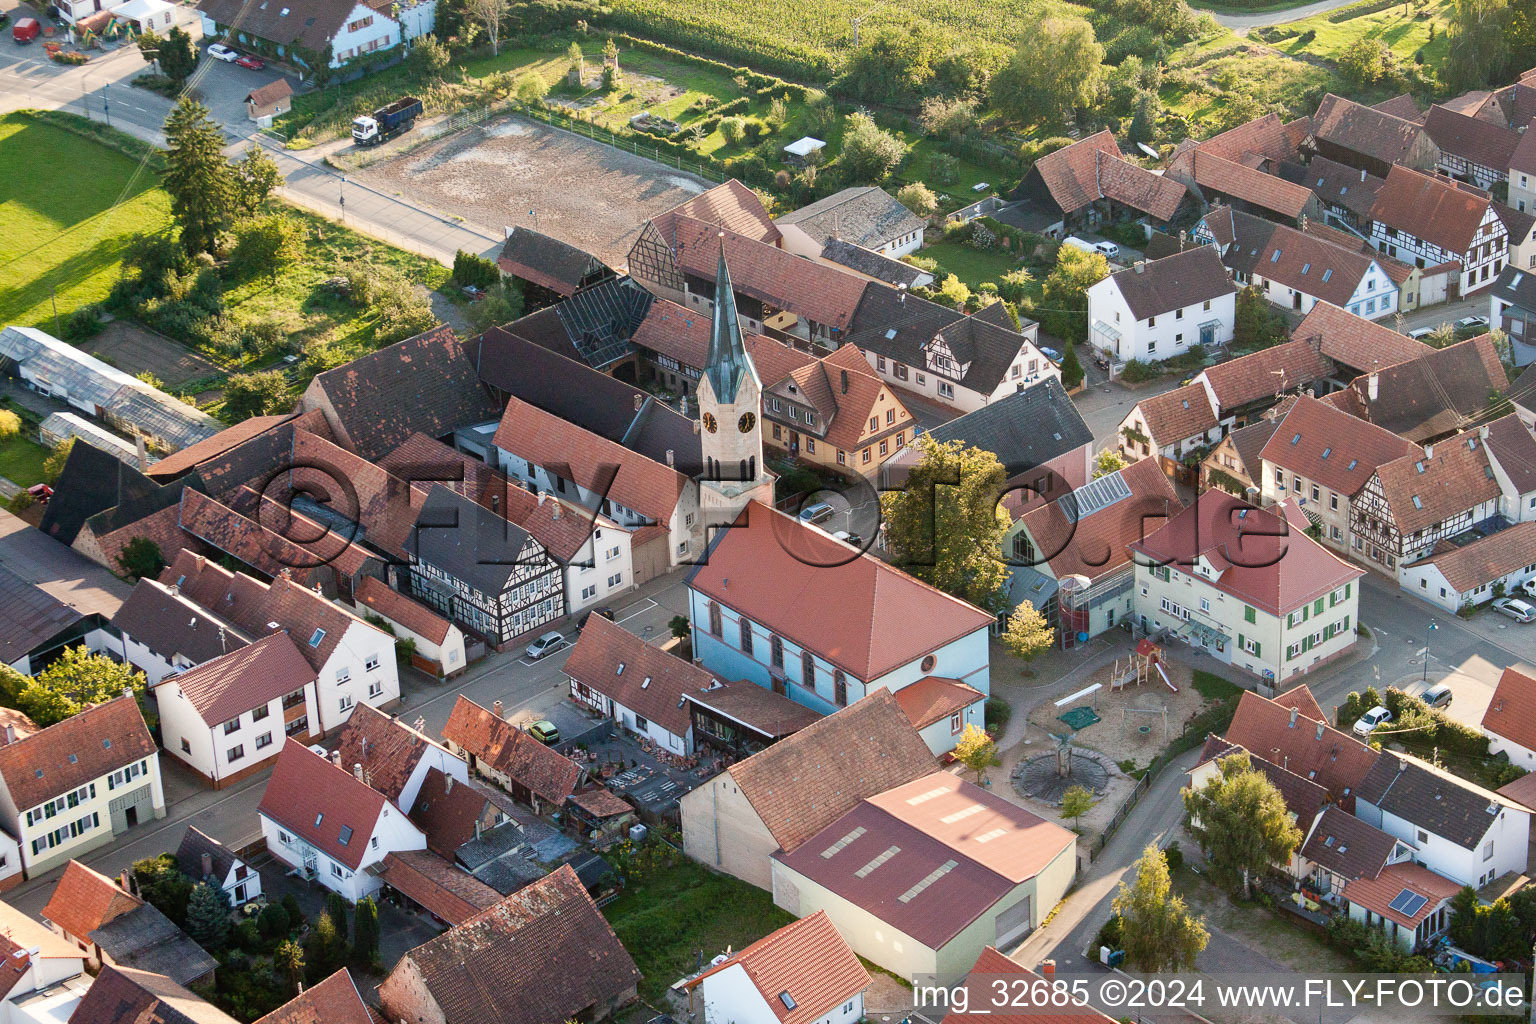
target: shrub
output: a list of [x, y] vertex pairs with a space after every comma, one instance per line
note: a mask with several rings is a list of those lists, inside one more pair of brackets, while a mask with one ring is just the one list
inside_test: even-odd
[[496, 284], [501, 278], [499, 267], [493, 260], [459, 249], [455, 255], [452, 274], [452, 280], [460, 286], [471, 286], [484, 289]]
[[939, 154], [932, 157], [929, 162], [929, 176], [937, 183], [947, 185], [955, 184], [959, 179], [959, 160], [955, 157], [945, 154]]
[[1012, 714], [1012, 706], [1006, 701], [997, 697], [991, 697], [986, 700], [984, 707], [984, 717], [986, 729], [989, 733], [998, 734], [1007, 726]]
[[897, 193], [897, 199], [915, 215], [921, 218], [926, 218], [932, 215], [938, 208], [937, 196], [926, 185], [919, 181], [902, 186]]
[[87, 304], [74, 310], [65, 322], [65, 338], [71, 340], [82, 340], [92, 337], [102, 329], [99, 307], [94, 304]]
[[738, 144], [743, 140], [746, 130], [746, 120], [739, 116], [731, 116], [721, 120], [719, 127], [720, 132], [727, 142], [733, 145]]
[[1163, 371], [1158, 365], [1137, 359], [1132, 359], [1127, 362], [1119, 374], [1119, 378], [1129, 383], [1140, 383], [1155, 379], [1162, 375]]

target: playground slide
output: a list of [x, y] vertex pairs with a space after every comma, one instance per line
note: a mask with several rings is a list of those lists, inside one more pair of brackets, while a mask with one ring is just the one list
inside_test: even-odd
[[1172, 683], [1161, 663], [1154, 663], [1154, 666], [1164, 682], [1172, 692], [1178, 692], [1178, 688]]

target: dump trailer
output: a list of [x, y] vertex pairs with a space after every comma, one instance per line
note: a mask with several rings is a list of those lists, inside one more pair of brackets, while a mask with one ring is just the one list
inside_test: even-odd
[[352, 133], [356, 144], [362, 146], [376, 145], [409, 129], [424, 107], [418, 98], [406, 96], [378, 109], [370, 115], [360, 116], [354, 119]]

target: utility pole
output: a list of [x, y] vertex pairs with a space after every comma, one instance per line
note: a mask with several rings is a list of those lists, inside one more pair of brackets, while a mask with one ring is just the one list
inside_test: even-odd
[[55, 323], [55, 336], [62, 339], [62, 334], [57, 306], [55, 286], [50, 285], [50, 293]]
[[344, 190], [346, 182], [344, 174], [340, 179], [339, 192], [340, 218], [344, 224], [345, 214], [345, 195]]

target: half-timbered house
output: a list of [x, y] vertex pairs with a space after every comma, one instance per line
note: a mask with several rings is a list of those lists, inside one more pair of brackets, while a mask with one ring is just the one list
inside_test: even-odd
[[1442, 290], [1435, 282], [1442, 279], [1425, 274], [1419, 305], [1427, 305], [1459, 295], [1463, 296], [1491, 285], [1503, 268], [1507, 257], [1507, 230], [1488, 193], [1447, 178], [1419, 173], [1406, 167], [1393, 166], [1372, 207], [1371, 243], [1381, 252], [1426, 270], [1454, 265], [1458, 271], [1443, 278], [1449, 287]]

